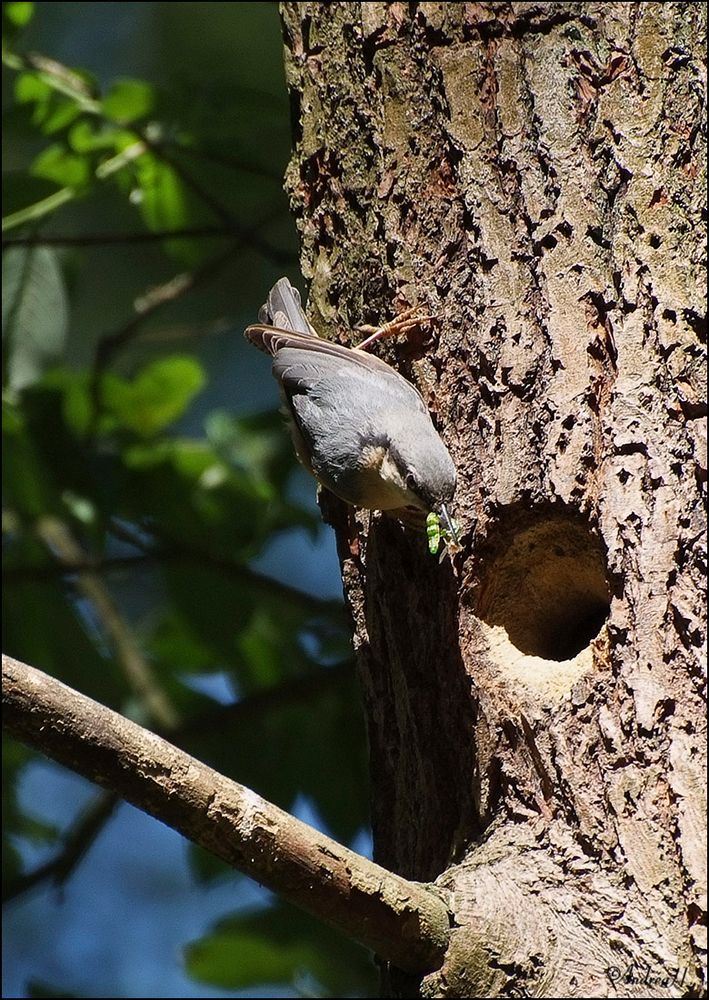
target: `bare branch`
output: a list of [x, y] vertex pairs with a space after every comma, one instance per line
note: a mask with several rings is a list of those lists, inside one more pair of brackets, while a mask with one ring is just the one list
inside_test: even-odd
[[267, 598], [280, 598], [307, 612], [318, 615], [342, 612], [343, 605], [341, 600], [317, 596], [277, 580], [233, 559], [219, 557], [213, 553], [189, 548], [185, 546], [177, 547], [145, 549], [136, 555], [93, 557], [89, 555], [82, 561], [70, 564], [50, 563], [4, 566], [2, 573], [5, 582], [35, 581], [63, 577], [71, 577], [80, 572], [91, 572], [104, 574], [144, 566], [160, 566], [182, 562], [211, 568], [224, 577], [240, 582]]
[[5, 725], [13, 735], [75, 771], [113, 791], [298, 906], [329, 923], [400, 968], [419, 974], [441, 966], [449, 937], [448, 910], [437, 891], [394, 874], [351, 851], [141, 727], [30, 666], [3, 655], [3, 701]]
[[311, 671], [303, 675], [288, 679], [279, 684], [257, 691], [238, 701], [224, 705], [217, 705], [183, 722], [175, 735], [171, 734], [180, 744], [195, 736], [218, 730], [235, 731], [234, 727], [254, 716], [261, 716], [266, 712], [285, 706], [295, 705], [301, 702], [312, 702], [320, 693], [334, 691], [343, 684], [352, 672], [352, 663], [346, 662], [338, 665]]
[[208, 238], [232, 238], [234, 234], [233, 227], [211, 225], [127, 233], [113, 232], [106, 232], [66, 235], [51, 235], [34, 232], [19, 236], [3, 237], [2, 242], [3, 248], [19, 246], [84, 246], [122, 244], [149, 243], [165, 240]]
[[116, 606], [110, 593], [97, 573], [79, 568], [86, 561], [86, 554], [65, 523], [53, 516], [44, 516], [38, 519], [35, 529], [36, 533], [48, 549], [55, 554], [64, 567], [77, 572], [77, 587], [93, 606], [113, 644], [118, 661], [131, 688], [143, 701], [156, 723], [168, 729], [174, 729], [179, 721], [179, 716], [168, 696], [159, 684], [132, 631]]
[[[217, 706], [181, 723], [177, 730], [170, 732], [170, 736], [181, 748], [192, 738], [206, 732], [231, 731], [254, 715], [284, 706], [311, 701], [323, 691], [328, 691], [343, 683], [352, 670], [350, 662], [292, 678], [276, 686], [258, 691], [235, 703]], [[41, 865], [12, 879], [3, 889], [3, 903], [8, 903], [36, 888], [47, 879], [57, 886], [62, 886], [70, 877], [112, 815], [119, 797], [113, 792], [103, 791], [75, 821], [62, 837], [63, 846], [59, 853]]]
[[57, 886], [63, 885], [69, 878], [114, 812], [119, 799], [115, 793], [103, 791], [86, 808], [63, 836], [63, 846], [60, 852], [48, 861], [29, 872], [19, 875], [3, 888], [3, 903], [9, 902], [38, 886], [43, 880], [50, 879]]
[[242, 249], [239, 244], [232, 244], [223, 252], [193, 271], [180, 273], [161, 285], [150, 288], [135, 301], [135, 314], [114, 331], [101, 337], [97, 346], [96, 367], [97, 371], [102, 370], [116, 351], [120, 349], [135, 336], [146, 319], [167, 303], [174, 301], [203, 282], [211, 278]]

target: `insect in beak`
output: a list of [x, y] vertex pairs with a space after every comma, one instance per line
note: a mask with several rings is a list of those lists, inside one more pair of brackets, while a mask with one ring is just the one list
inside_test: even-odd
[[442, 504], [440, 508], [441, 514], [431, 510], [426, 519], [426, 529], [429, 552], [434, 555], [438, 552], [442, 541], [444, 546], [441, 552], [440, 561], [442, 561], [446, 554], [451, 556], [461, 550], [459, 539], [459, 530], [456, 521], [449, 515], [446, 507]]

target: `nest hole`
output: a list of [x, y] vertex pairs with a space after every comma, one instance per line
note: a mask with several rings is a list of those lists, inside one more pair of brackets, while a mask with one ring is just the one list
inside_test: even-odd
[[523, 654], [558, 661], [570, 660], [582, 652], [601, 631], [610, 612], [610, 601], [605, 554], [599, 541], [586, 525], [571, 517], [547, 516], [532, 523], [517, 524], [516, 528], [500, 523], [496, 547], [484, 561], [477, 601], [477, 615], [490, 626], [503, 626], [511, 643]]

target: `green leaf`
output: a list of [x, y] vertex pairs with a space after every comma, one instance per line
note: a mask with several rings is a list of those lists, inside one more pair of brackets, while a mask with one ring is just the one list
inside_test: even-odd
[[57, 101], [51, 111], [46, 117], [43, 123], [42, 130], [45, 135], [53, 135], [62, 131], [72, 124], [82, 112], [80, 107], [71, 100]]
[[201, 885], [209, 885], [220, 879], [228, 878], [233, 880], [239, 877], [232, 867], [213, 854], [193, 843], [188, 843], [188, 856], [190, 871]]
[[90, 385], [91, 376], [89, 372], [73, 373], [54, 369], [33, 386], [27, 386], [16, 401], [9, 392], [4, 402], [3, 441], [5, 450], [3, 473], [4, 503], [26, 522], [48, 512], [67, 519], [67, 491], [92, 502], [103, 515], [115, 512], [125, 474], [119, 456], [114, 449], [104, 443], [98, 449], [88, 448], [83, 431], [77, 432], [66, 419], [67, 395], [71, 396], [75, 387], [82, 396], [84, 387]]
[[16, 848], [14, 841], [21, 838], [37, 843], [49, 843], [55, 841], [58, 833], [57, 828], [27, 814], [20, 806], [17, 794], [18, 785], [22, 771], [27, 763], [35, 759], [34, 753], [22, 744], [3, 734], [2, 747], [2, 791], [3, 837], [2, 875], [4, 886], [19, 874], [22, 869], [19, 852]]
[[102, 401], [104, 406], [115, 419], [119, 425], [144, 437], [150, 437], [166, 427], [182, 415], [192, 399], [205, 385], [205, 377], [202, 367], [194, 358], [183, 356], [172, 356], [151, 362], [139, 372], [133, 380], [129, 381], [111, 373], [106, 374], [102, 381]]
[[[354, 675], [348, 664], [351, 655], [342, 606], [323, 604], [321, 611], [248, 574], [214, 566], [205, 560], [172, 561], [164, 568], [168, 609], [154, 632], [149, 645], [152, 663], [169, 663], [183, 672], [230, 670], [242, 699], [232, 723], [227, 713], [223, 724], [196, 730], [196, 740], [186, 748], [225, 774], [237, 775], [242, 782], [288, 810], [300, 794], [310, 795], [330, 830], [346, 842], [367, 822], [365, 735]], [[338, 666], [321, 666], [317, 659], [325, 643], [333, 643], [334, 635], [339, 635], [339, 655], [331, 658]], [[240, 740], [224, 740], [223, 732], [233, 726], [239, 728]], [[229, 615], [215, 614], [214, 607], [230, 607]]]
[[[228, 556], [210, 558], [210, 553], [196, 548], [186, 549], [186, 560], [172, 562], [166, 567], [165, 580], [171, 610], [160, 623], [153, 638], [153, 655], [174, 662], [184, 671], [229, 669], [234, 671], [239, 690], [246, 694], [270, 688], [289, 678], [316, 673], [320, 665], [312, 651], [317, 642], [302, 644], [297, 641], [299, 631], [320, 631], [318, 617], [329, 621], [322, 631], [338, 629], [343, 640], [346, 634], [341, 606], [323, 604], [321, 615], [305, 598], [302, 602], [240, 565], [234, 555], [238, 548], [223, 546]], [[215, 618], [214, 605], [223, 603], [231, 609], [229, 616]]]
[[20, 873], [22, 867], [20, 855], [13, 841], [14, 837], [21, 835], [21, 825], [25, 819], [19, 807], [16, 794], [18, 777], [22, 767], [31, 754], [29, 749], [3, 733], [2, 740], [2, 806], [3, 820], [2, 843], [2, 877], [3, 887]]
[[154, 230], [174, 229], [183, 228], [190, 223], [189, 199], [181, 179], [173, 167], [152, 154], [144, 154], [136, 163], [136, 176], [142, 195], [140, 205], [143, 216], [148, 227]]
[[253, 478], [259, 477], [274, 484], [279, 492], [283, 492], [294, 465], [292, 444], [285, 427], [282, 415], [277, 411], [271, 411], [261, 414], [237, 417], [224, 411], [213, 411], [205, 421], [205, 430], [208, 438], [222, 457], [234, 467], [242, 470]]
[[88, 153], [109, 150], [119, 152], [135, 142], [135, 135], [129, 135], [113, 126], [85, 117], [71, 127], [68, 137], [69, 144], [76, 153]]
[[32, 18], [34, 11], [34, 3], [30, 2], [7, 2], [3, 4], [3, 15], [16, 29], [20, 29], [26, 26]]
[[86, 156], [70, 152], [62, 143], [55, 143], [43, 151], [35, 160], [32, 167], [32, 173], [36, 176], [79, 191], [88, 187], [93, 179], [92, 161]]
[[263, 982], [296, 985], [306, 977], [313, 977], [332, 996], [339, 996], [354, 991], [374, 994], [375, 984], [374, 966], [367, 952], [328, 926], [284, 904], [277, 904], [267, 910], [255, 913], [230, 917], [219, 921], [211, 933], [186, 947], [185, 954], [187, 972], [196, 980], [224, 989], [244, 989]]
[[113, 83], [108, 93], [101, 103], [105, 114], [116, 123], [125, 124], [144, 118], [152, 112], [155, 104], [154, 88], [146, 82], [134, 79], [120, 79]]
[[90, 371], [85, 370], [77, 372], [69, 371], [65, 369], [54, 369], [45, 376], [43, 383], [49, 389], [56, 388], [62, 394], [62, 418], [68, 429], [81, 438], [87, 433], [92, 424], [95, 412], [95, 402], [92, 391], [93, 385], [93, 377]]
[[[57, 677], [91, 697], [116, 707], [122, 707], [127, 693], [126, 681], [112, 657], [98, 653], [104, 642], [96, 622], [87, 611], [86, 603], [80, 604], [74, 599], [70, 587], [58, 579], [13, 581], [12, 587], [7, 587], [2, 612], [5, 647], [12, 655]], [[71, 656], [66, 655], [66, 649], [71, 649]]]
[[49, 366], [57, 361], [63, 351], [68, 328], [69, 312], [64, 282], [56, 252], [49, 247], [13, 247], [4, 252], [2, 268], [3, 291], [2, 316], [3, 351], [6, 363], [5, 376], [9, 386], [16, 389], [34, 383]]
[[[154, 231], [172, 231], [200, 225], [215, 225], [215, 213], [198, 194], [182, 178], [178, 170], [158, 155], [149, 151], [142, 154], [135, 162], [131, 176], [139, 190], [131, 192], [131, 199], [137, 202], [147, 227]], [[166, 239], [163, 244], [165, 251], [183, 266], [194, 267], [212, 251], [206, 242], [186, 239]], [[200, 186], [206, 191], [213, 190], [207, 185], [202, 185], [200, 180]], [[126, 182], [125, 178], [120, 180], [124, 187]], [[171, 148], [169, 155], [174, 156]]]
[[[212, 671], [223, 662], [217, 651], [216, 644], [201, 637], [195, 627], [190, 615], [172, 606], [167, 606], [151, 638], [150, 645], [151, 655], [156, 663], [168, 664], [175, 671], [190, 674]], [[224, 587], [216, 587], [212, 594], [218, 603], [224, 595]], [[224, 638], [233, 640], [237, 623], [233, 622], [231, 635]]]
[[44, 74], [32, 70], [19, 74], [15, 84], [15, 96], [19, 105], [33, 104], [31, 121], [44, 135], [51, 135], [62, 130], [72, 123], [84, 111], [84, 103], [72, 95], [57, 91]]
[[[311, 669], [311, 691], [305, 689], [300, 697], [283, 698], [281, 705], [274, 696], [274, 705], [252, 715], [245, 711], [239, 722], [240, 739], [237, 746], [216, 747], [214, 740], [203, 739], [202, 744], [217, 768], [238, 776], [241, 782], [287, 810], [292, 810], [297, 799], [303, 795], [309, 796], [327, 827], [338, 839], [349, 840], [368, 822], [367, 791], [366, 741], [356, 685], [345, 667], [332, 674], [331, 668]], [[317, 718], [317, 730], [311, 723]]]
[[18, 75], [15, 82], [15, 94], [16, 100], [20, 103], [34, 103], [44, 106], [49, 100], [53, 92], [51, 87], [46, 80], [33, 71], [26, 71]]
[[122, 453], [128, 481], [122, 498], [123, 516], [140, 520], [151, 519], [161, 538], [210, 553], [227, 552], [235, 558], [256, 556], [273, 525], [284, 526], [287, 517], [280, 504], [266, 504], [246, 482], [239, 479], [216, 455], [209, 445], [200, 441], [178, 439], [131, 446]]

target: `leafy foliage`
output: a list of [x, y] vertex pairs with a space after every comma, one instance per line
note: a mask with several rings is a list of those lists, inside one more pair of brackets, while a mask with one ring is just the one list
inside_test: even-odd
[[[181, 59], [175, 23], [200, 16], [196, 5], [146, 5], [176, 46], [179, 71], [141, 80], [132, 68], [117, 67], [112, 79], [64, 64], [47, 19], [77, 17], [88, 5], [3, 4], [3, 59], [13, 98], [4, 112], [8, 149], [3, 218], [3, 548], [5, 649], [116, 709], [163, 730], [197, 756], [288, 809], [306, 801], [335, 837], [351, 841], [366, 821], [364, 745], [342, 605], [300, 590], [297, 567], [284, 567], [280, 583], [254, 568], [275, 537], [304, 532], [315, 543], [323, 532], [314, 508], [293, 499], [294, 460], [289, 439], [275, 410], [267, 368], [261, 364], [264, 402], [254, 414], [244, 403], [260, 361], [234, 342], [295, 246], [279, 181], [287, 153], [287, 117], [274, 4], [210, 5], [211, 17], [240, 18], [247, 38], [273, 36], [269, 56], [277, 84], [260, 90], [243, 79], [237, 56], [227, 68], [205, 51], [201, 81]], [[352, 995], [371, 989], [370, 961], [333, 932], [276, 904], [246, 916], [226, 917], [187, 950], [186, 970], [198, 981], [233, 990], [268, 982]], [[23, 892], [39, 850], [57, 852], [80, 821], [80, 809], [67, 803], [63, 831], [23, 797], [23, 784], [36, 756], [9, 740], [4, 756], [4, 882], [8, 895]], [[38, 968], [26, 977], [24, 996], [83, 995], [87, 980], [54, 985], [55, 973]], [[207, 888], [227, 875], [223, 866], [194, 848], [190, 853], [194, 877]], [[134, 908], [149, 906], [149, 895], [126, 880], [125, 892]], [[225, 365], [234, 370], [227, 399], [213, 388]], [[162, 715], [143, 694], [155, 688], [170, 711]], [[226, 34], [212, 26], [215, 47]]]
[[262, 912], [235, 915], [219, 921], [207, 936], [189, 946], [186, 953], [187, 967], [198, 980], [228, 989], [242, 989], [259, 984], [264, 966], [270, 970], [271, 981], [275, 983], [302, 982], [305, 987], [309, 977], [326, 988], [331, 996], [340, 996], [355, 988], [365, 990], [371, 981], [371, 962], [365, 952], [326, 926], [310, 918], [296, 914], [286, 904], [277, 904], [266, 914]]
[[3, 333], [4, 375], [10, 388], [19, 388], [33, 384], [50, 365], [61, 357], [65, 341], [69, 316], [68, 303], [62, 275], [56, 252], [48, 247], [9, 248], [3, 255], [2, 271], [3, 297], [2, 320]]

